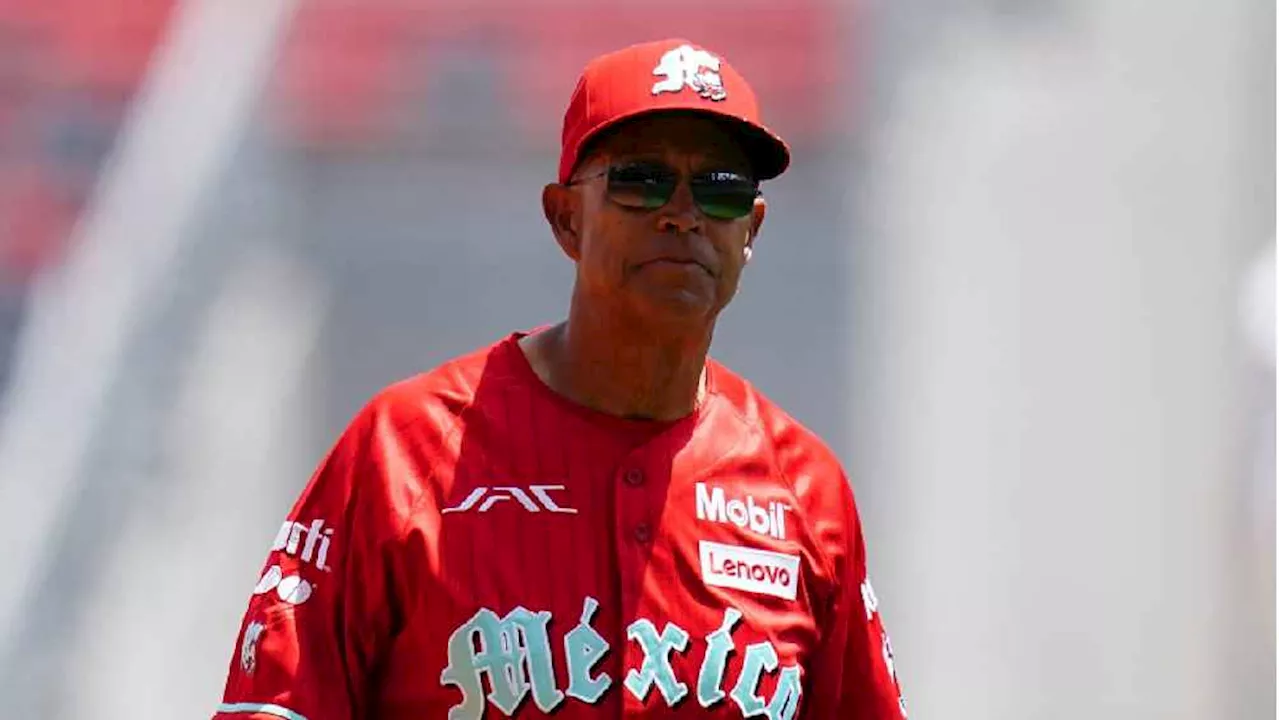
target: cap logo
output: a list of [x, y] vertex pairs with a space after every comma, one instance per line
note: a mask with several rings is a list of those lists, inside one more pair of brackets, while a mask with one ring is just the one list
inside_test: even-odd
[[653, 71], [654, 76], [665, 76], [653, 85], [652, 94], [656, 96], [664, 92], [680, 92], [686, 87], [695, 91], [700, 97], [714, 101], [721, 101], [727, 96], [719, 73], [721, 60], [713, 54], [686, 44], [671, 50], [664, 54]]

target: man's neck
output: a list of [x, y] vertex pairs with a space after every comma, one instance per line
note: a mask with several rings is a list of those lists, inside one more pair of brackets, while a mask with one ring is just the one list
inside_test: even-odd
[[714, 324], [653, 327], [637, 318], [624, 317], [619, 313], [590, 311], [583, 303], [574, 303], [567, 321], [522, 344], [536, 372], [553, 390], [585, 406], [619, 417], [668, 421], [685, 417], [695, 409], [704, 390], [704, 370]]

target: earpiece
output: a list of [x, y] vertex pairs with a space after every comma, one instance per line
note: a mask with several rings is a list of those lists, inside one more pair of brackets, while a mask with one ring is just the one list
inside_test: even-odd
[[749, 246], [745, 247], [743, 252], [744, 256], [744, 262], [750, 263], [752, 257], [753, 251], [752, 247]]

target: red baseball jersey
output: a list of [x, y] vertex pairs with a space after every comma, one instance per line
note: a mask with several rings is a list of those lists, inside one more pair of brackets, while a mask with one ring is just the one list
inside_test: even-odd
[[890, 649], [867, 576], [863, 540], [852, 491], [836, 458], [821, 441], [728, 369], [709, 361], [706, 399], [692, 415], [670, 423], [628, 421], [586, 409], [554, 393], [538, 379], [518, 345], [520, 334], [384, 390], [359, 413], [319, 467], [278, 533], [251, 598], [215, 720], [424, 720], [430, 718], [734, 718], [883, 720], [905, 716]]

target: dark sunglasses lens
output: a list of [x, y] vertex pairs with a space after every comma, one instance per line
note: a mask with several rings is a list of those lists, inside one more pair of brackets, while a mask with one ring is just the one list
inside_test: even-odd
[[751, 212], [758, 193], [758, 187], [752, 180], [736, 173], [716, 172], [694, 179], [692, 186], [693, 197], [703, 212], [710, 217], [718, 219], [733, 219], [745, 216]]
[[677, 178], [671, 170], [663, 167], [645, 164], [635, 164], [617, 167], [610, 170], [608, 178], [608, 192], [611, 199], [622, 206], [640, 209], [656, 209], [666, 204], [673, 194], [677, 183]]

